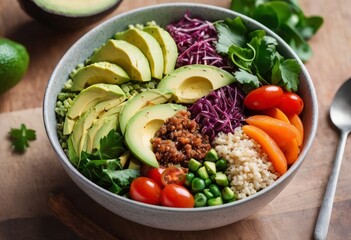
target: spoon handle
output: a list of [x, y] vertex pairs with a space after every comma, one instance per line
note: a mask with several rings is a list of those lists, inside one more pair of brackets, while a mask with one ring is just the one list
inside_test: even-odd
[[314, 236], [315, 240], [325, 240], [327, 237], [328, 229], [332, 210], [335, 192], [336, 192], [337, 183], [341, 165], [343, 155], [346, 143], [348, 132], [344, 131], [341, 131], [340, 139], [336, 154], [335, 160], [332, 172], [330, 176], [326, 191], [324, 197], [320, 210], [315, 229]]

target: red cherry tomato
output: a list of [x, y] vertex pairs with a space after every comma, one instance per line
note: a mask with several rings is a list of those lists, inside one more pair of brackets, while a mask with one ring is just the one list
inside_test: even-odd
[[161, 198], [161, 204], [164, 206], [172, 207], [185, 208], [190, 208], [194, 207], [194, 198], [192, 194], [183, 186], [175, 184], [167, 184], [163, 190], [162, 189], [160, 200]]
[[145, 177], [137, 177], [132, 181], [130, 189], [130, 197], [134, 200], [146, 203], [157, 205], [161, 204], [160, 203], [161, 188], [159, 187], [155, 181], [149, 178]]
[[274, 106], [280, 102], [283, 96], [283, 91], [281, 87], [273, 85], [267, 85], [260, 87], [252, 91], [246, 96], [244, 100], [244, 104], [248, 109], [253, 110], [264, 110], [270, 108]]
[[185, 181], [185, 172], [179, 167], [173, 166], [169, 166], [171, 167], [167, 167], [162, 173], [161, 180], [164, 186], [171, 184], [183, 185]]
[[158, 168], [151, 168], [147, 171], [145, 175], [150, 178], [154, 180], [162, 189], [164, 186], [161, 179], [162, 173], [165, 169], [164, 167], [160, 167]]
[[278, 108], [282, 111], [287, 115], [290, 116], [294, 114], [295, 114], [299, 115], [302, 111], [304, 107], [304, 103], [300, 96], [297, 95], [297, 94], [289, 92], [284, 92], [283, 96], [281, 100], [276, 106]]

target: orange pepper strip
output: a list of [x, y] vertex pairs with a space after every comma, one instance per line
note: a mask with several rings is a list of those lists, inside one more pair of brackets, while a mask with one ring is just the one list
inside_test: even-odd
[[283, 152], [286, 158], [288, 165], [292, 165], [297, 159], [299, 154], [299, 147], [297, 141], [297, 139], [292, 139], [291, 142], [288, 143], [284, 149], [282, 149]]
[[268, 109], [267, 109], [263, 111], [264, 114], [276, 119], [281, 120], [285, 122], [290, 123], [289, 119], [288, 118], [285, 114], [285, 113], [280, 110], [279, 108], [273, 107]]
[[293, 115], [289, 117], [289, 120], [292, 125], [296, 127], [299, 132], [300, 136], [300, 138], [298, 142], [298, 146], [301, 147], [303, 142], [304, 136], [304, 127], [302, 121], [298, 115], [297, 114], [293, 114]]
[[265, 132], [259, 128], [251, 125], [246, 125], [242, 127], [242, 129], [246, 135], [253, 139], [259, 144], [260, 144], [262, 149], [268, 156], [269, 160], [272, 164], [274, 168], [279, 174], [283, 175], [287, 170], [287, 161], [284, 155], [284, 154], [273, 139]]
[[245, 121], [250, 125], [252, 125], [257, 127], [261, 129], [267, 133], [276, 142], [280, 148], [284, 148], [291, 140], [299, 137], [299, 133], [297, 129], [291, 124], [265, 115], [256, 115], [246, 118]]

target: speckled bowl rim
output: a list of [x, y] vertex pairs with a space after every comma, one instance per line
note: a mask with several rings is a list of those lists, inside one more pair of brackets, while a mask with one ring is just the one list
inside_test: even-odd
[[[311, 147], [316, 134], [318, 121], [318, 108], [317, 97], [312, 80], [306, 68], [303, 63], [289, 46], [277, 35], [260, 23], [239, 13], [224, 8], [206, 4], [184, 3], [168, 3], [164, 4], [159, 4], [135, 9], [115, 16], [100, 24], [81, 37], [65, 54], [61, 59], [54, 70], [50, 78], [47, 86], [45, 92], [43, 104], [43, 116], [45, 129], [50, 142], [55, 151], [58, 155], [61, 163], [84, 182], [94, 188], [97, 188], [103, 194], [124, 201], [143, 207], [171, 213], [182, 212], [211, 212], [220, 209], [230, 208], [241, 205], [273, 190], [280, 184], [296, 172], [306, 157]], [[311, 113], [311, 126], [310, 133], [304, 142], [304, 146], [297, 161], [290, 167], [288, 171], [271, 185], [264, 189], [244, 199], [238, 201], [217, 206], [194, 208], [176, 208], [152, 205], [139, 202], [114, 194], [92, 182], [79, 173], [77, 169], [71, 164], [61, 147], [57, 138], [56, 127], [51, 127], [57, 123], [51, 123], [52, 115], [55, 115], [54, 110], [54, 106], [50, 106], [50, 100], [53, 96], [51, 94], [51, 90], [54, 86], [55, 82], [55, 78], [59, 73], [59, 71], [65, 63], [69, 51], [78, 46], [85, 41], [88, 35], [98, 32], [117, 18], [120, 18], [129, 14], [144, 11], [148, 9], [157, 8], [161, 9], [170, 7], [184, 7], [209, 8], [215, 10], [221, 11], [241, 17], [244, 21], [256, 26], [257, 28], [265, 30], [267, 34], [274, 37], [278, 41], [280, 48], [284, 49], [286, 54], [296, 59], [301, 66], [301, 73], [300, 77], [304, 76], [306, 83], [307, 90], [311, 96], [312, 108], [310, 109]]]

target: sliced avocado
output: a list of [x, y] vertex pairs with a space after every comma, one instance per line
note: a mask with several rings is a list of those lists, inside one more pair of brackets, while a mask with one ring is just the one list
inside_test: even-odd
[[118, 40], [110, 39], [90, 57], [89, 62], [98, 62], [105, 61], [109, 62], [114, 63], [120, 66], [126, 71], [129, 76], [131, 80], [146, 81], [151, 81], [151, 75], [150, 66], [148, 60], [139, 48], [123, 40]]
[[164, 103], [170, 100], [174, 92], [168, 89], [151, 89], [140, 93], [129, 99], [123, 108], [119, 116], [119, 119], [120, 129], [123, 135], [125, 132], [125, 128], [128, 122], [133, 115], [144, 107], [157, 104]]
[[67, 135], [71, 133], [73, 129], [74, 124], [79, 118], [81, 116], [87, 111], [101, 102], [112, 99], [117, 99], [121, 104], [126, 98], [125, 94], [121, 88], [117, 85], [105, 84], [95, 84], [81, 91], [78, 95], [73, 101], [71, 108], [67, 112], [65, 121], [64, 125], [63, 134]]
[[117, 98], [113, 98], [99, 103], [95, 106], [88, 110], [78, 119], [74, 125], [72, 131], [72, 135], [71, 133], [70, 138], [72, 138], [72, 142], [76, 152], [80, 153], [83, 151], [87, 151], [86, 148], [86, 139], [85, 141], [87, 131], [90, 127], [91, 128], [94, 122], [99, 116], [101, 113], [117, 106], [120, 104], [120, 100]]
[[157, 40], [151, 35], [143, 31], [136, 28], [131, 28], [123, 32], [119, 32], [115, 34], [115, 39], [119, 40], [123, 40], [128, 42], [134, 45], [140, 49], [149, 61], [151, 72], [152, 77], [158, 79], [162, 79], [163, 75], [164, 63], [163, 55], [161, 47]]
[[130, 160], [128, 167], [128, 169], [131, 169], [140, 170], [141, 166], [141, 162], [135, 158], [133, 157], [131, 157]]
[[152, 146], [150, 141], [154, 136], [158, 129], [164, 124], [165, 120], [173, 116], [178, 111], [187, 108], [181, 105], [168, 103], [166, 104], [162, 104], [151, 106], [146, 107], [141, 110], [134, 115], [129, 121], [126, 127], [125, 134], [125, 141], [129, 149], [134, 156], [142, 162], [147, 165], [154, 167], [158, 167], [159, 165], [155, 155], [152, 150]]
[[[124, 102], [106, 111], [102, 112], [98, 117], [99, 118], [95, 119], [92, 125], [88, 130], [86, 134], [86, 142], [87, 140], [86, 148], [86, 152], [91, 152], [95, 149], [99, 149], [100, 145], [100, 139], [105, 136], [113, 129], [117, 129], [118, 127], [118, 118], [119, 114], [125, 103], [126, 102]], [[99, 130], [102, 129], [103, 127], [103, 130]]]
[[171, 89], [175, 91], [175, 101], [181, 103], [194, 103], [195, 101], [211, 92], [211, 91], [219, 88], [234, 82], [235, 80], [234, 76], [228, 72], [222, 69], [213, 66], [205, 65], [197, 64], [199, 65], [189, 65], [181, 67], [175, 70], [171, 73], [167, 75], [162, 79], [158, 85], [157, 89]]
[[128, 151], [127, 151], [123, 153], [121, 153], [123, 154], [119, 156], [119, 158], [122, 168], [125, 168], [127, 165], [129, 159], [131, 155], [132, 154]]
[[170, 73], [174, 70], [178, 56], [178, 51], [177, 46], [174, 40], [168, 32], [162, 28], [156, 25], [151, 25], [143, 28], [143, 31], [145, 31], [151, 35], [157, 40], [161, 47], [163, 55], [164, 61], [164, 68], [163, 72], [165, 75]]
[[130, 79], [127, 73], [119, 66], [115, 64], [107, 62], [97, 62], [84, 67], [79, 69], [72, 77], [73, 84], [71, 89], [74, 91], [81, 91], [86, 87], [95, 84], [99, 83], [120, 84], [129, 81]]

